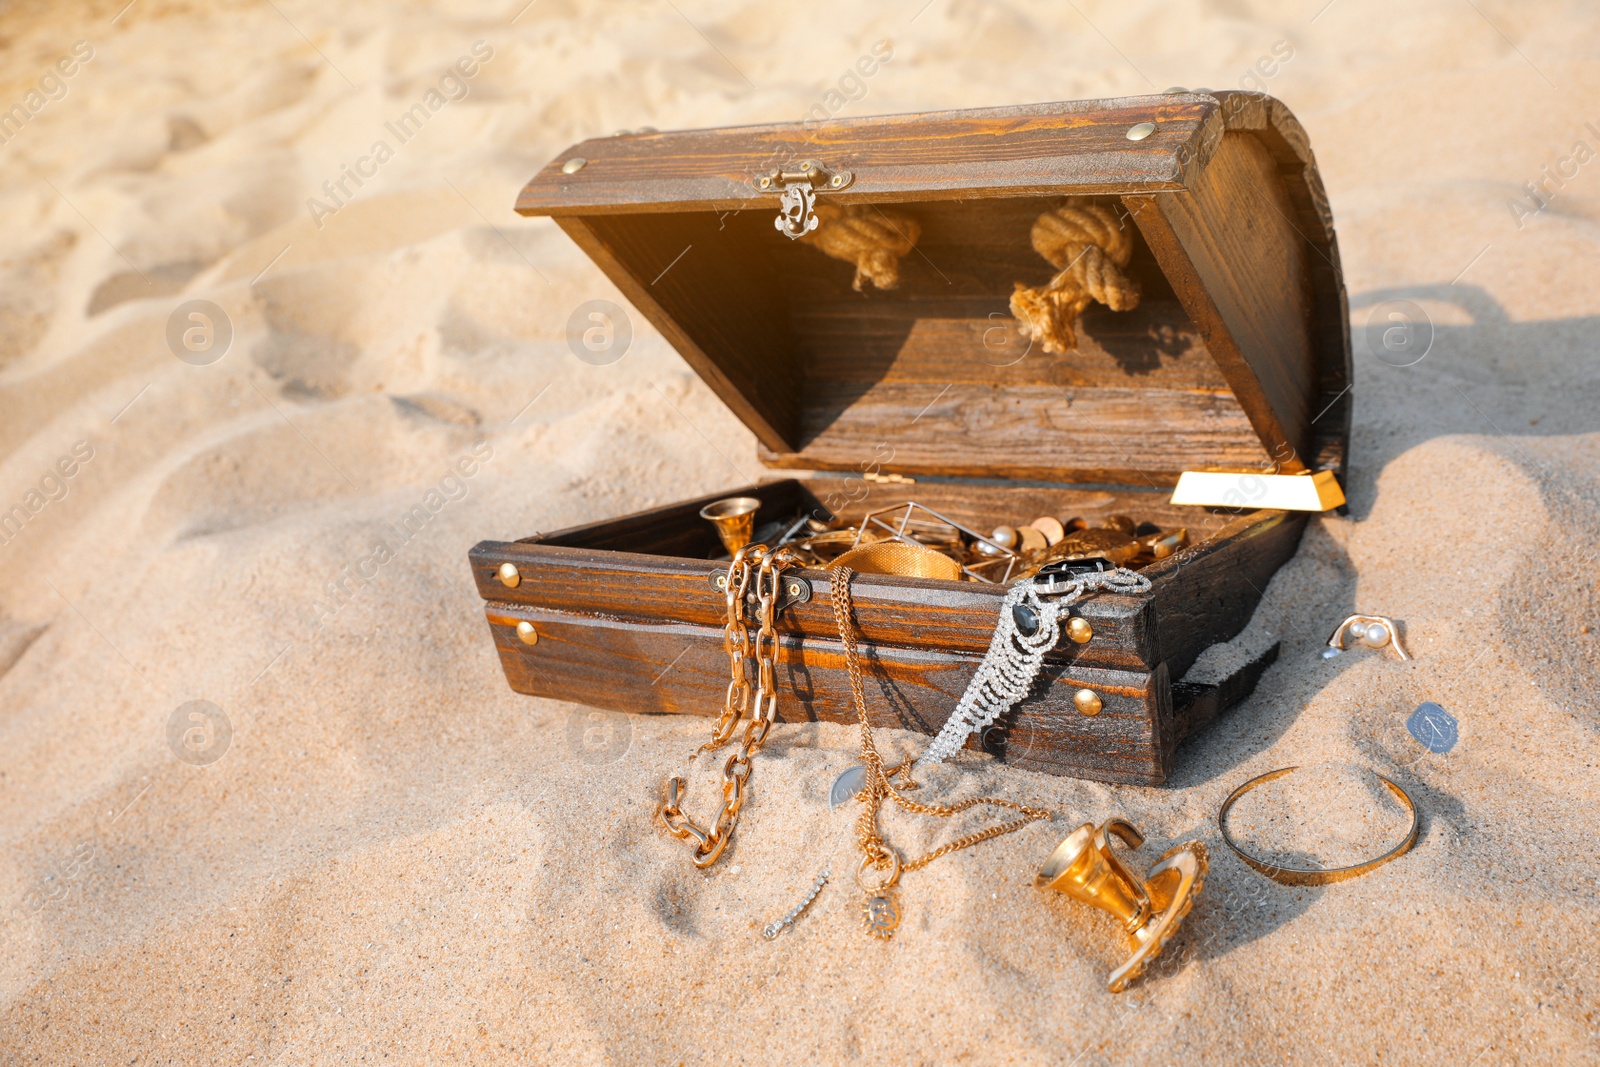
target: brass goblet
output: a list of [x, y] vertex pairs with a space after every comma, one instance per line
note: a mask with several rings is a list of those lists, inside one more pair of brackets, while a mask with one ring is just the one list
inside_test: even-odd
[[732, 497], [718, 500], [702, 508], [699, 513], [700, 517], [713, 524], [722, 543], [731, 556], [749, 543], [753, 537], [755, 516], [761, 505], [761, 500], [751, 497]]
[[1170, 849], [1142, 880], [1114, 854], [1107, 835], [1118, 837], [1132, 850], [1142, 846], [1143, 836], [1127, 821], [1113, 818], [1097, 827], [1088, 822], [1068, 836], [1050, 855], [1036, 877], [1036, 886], [1056, 890], [1080, 902], [1105, 910], [1119, 919], [1129, 937], [1132, 955], [1109, 976], [1108, 989], [1114, 993], [1123, 991], [1162, 950], [1167, 940], [1176, 932], [1202, 888], [1208, 865], [1204, 844], [1195, 840]]

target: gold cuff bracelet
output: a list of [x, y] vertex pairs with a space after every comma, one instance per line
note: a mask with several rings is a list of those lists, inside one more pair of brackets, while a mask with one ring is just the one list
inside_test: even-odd
[[1346, 880], [1368, 872], [1408, 852], [1414, 846], [1419, 826], [1419, 814], [1414, 802], [1402, 787], [1382, 775], [1375, 775], [1405, 806], [1411, 815], [1410, 826], [1399, 844], [1376, 858], [1348, 866], [1336, 868], [1294, 868], [1273, 864], [1249, 854], [1231, 836], [1226, 826], [1226, 816], [1232, 805], [1243, 795], [1260, 785], [1289, 774], [1299, 768], [1291, 766], [1269, 772], [1252, 779], [1235, 789], [1222, 804], [1218, 816], [1218, 823], [1224, 843], [1246, 863], [1264, 875], [1282, 884], [1299, 886], [1320, 885]]

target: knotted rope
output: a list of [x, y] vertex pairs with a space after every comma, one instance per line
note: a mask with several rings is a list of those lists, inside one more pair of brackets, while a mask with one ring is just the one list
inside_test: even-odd
[[1101, 302], [1117, 312], [1137, 308], [1140, 296], [1138, 284], [1121, 272], [1131, 257], [1133, 246], [1131, 229], [1108, 207], [1092, 203], [1080, 205], [1067, 204], [1039, 216], [1031, 230], [1032, 247], [1060, 272], [1045, 286], [1031, 289], [1018, 282], [1009, 303], [1024, 335], [1040, 342], [1044, 352], [1062, 354], [1077, 347], [1075, 323], [1091, 301]]
[[913, 249], [921, 231], [920, 225], [909, 216], [868, 205], [839, 206], [819, 202], [813, 210], [820, 221], [819, 228], [799, 238], [829, 256], [856, 265], [853, 290], [863, 292], [864, 280], [870, 280], [877, 289], [895, 289], [900, 282], [899, 260]]

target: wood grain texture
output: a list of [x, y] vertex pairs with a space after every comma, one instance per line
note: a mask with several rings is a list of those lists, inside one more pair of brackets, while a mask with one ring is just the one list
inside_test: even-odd
[[[787, 480], [730, 492], [762, 498], [761, 523], [804, 511], [854, 522], [870, 509], [916, 499], [980, 530], [1041, 515], [1102, 521], [1114, 513], [1190, 528], [1194, 545], [1145, 572], [1154, 585], [1143, 596], [1094, 596], [1077, 608], [1096, 631], [1090, 644], [1053, 650], [1039, 690], [983, 741], [1017, 766], [1108, 781], [1160, 783], [1179, 743], [1252, 689], [1270, 655], [1215, 687], [1173, 686], [1204, 649], [1243, 630], [1276, 569], [1295, 552], [1306, 516], [1261, 511], [1241, 516], [1172, 507], [1156, 489], [1187, 469], [1346, 469], [1351, 407], [1347, 306], [1328, 202], [1304, 131], [1280, 102], [1258, 94], [1222, 92], [623, 137], [584, 142], [552, 163], [523, 190], [519, 212], [552, 215], [755, 433], [768, 465], [869, 474], [900, 472], [959, 479], [905, 486], [844, 477]], [[708, 583], [718, 545], [697, 511], [710, 497], [510, 544], [484, 541], [470, 554], [507, 677], [518, 691], [624, 710], [715, 714], [726, 686], [721, 600]], [[954, 705], [992, 636], [1001, 588], [861, 575], [853, 586], [863, 644], [874, 667], [868, 698], [875, 723], [933, 732]], [[1049, 358], [1019, 338], [1006, 306], [1013, 284], [1039, 285], [1054, 273], [1028, 241], [1033, 220], [1069, 196], [1110, 195], [1136, 229], [1130, 271], [1144, 292], [1136, 312], [1086, 312], [1077, 353]], [[756, 191], [754, 173], [805, 157], [855, 171], [854, 185], [826, 196], [838, 203], [897, 204], [923, 231], [894, 291], [853, 292], [850, 267], [774, 233], [775, 193]], [[823, 572], [803, 571], [814, 596], [780, 615], [785, 719], [853, 719]], [[1086, 719], [1070, 703], [1080, 685], [1101, 692], [1107, 711]], [[532, 621], [542, 636], [531, 648], [513, 636], [517, 621]], [[1126, 128], [1146, 119], [1158, 125], [1150, 139], [1128, 142]], [[523, 576], [514, 590], [496, 578], [506, 561]], [[559, 165], [578, 155], [590, 162], [570, 176]], [[1071, 482], [1119, 485], [1115, 490], [1066, 488]]]
[[[777, 210], [778, 195], [757, 189], [751, 178], [774, 166], [812, 159], [856, 173], [853, 185], [829, 197], [841, 203], [894, 203], [923, 200], [1162, 190], [1180, 188], [1181, 160], [1195, 156], [1197, 133], [1220, 106], [1213, 97], [1194, 94], [1163, 95], [835, 120], [824, 123], [789, 123], [597, 138], [575, 145], [544, 167], [522, 190], [515, 209], [523, 215], [593, 215], [642, 211]], [[1125, 131], [1144, 120], [1157, 123], [1156, 133], [1142, 141], [1128, 141]], [[574, 174], [563, 174], [562, 165], [576, 157], [588, 163]]]
[[[1345, 469], [1351, 400], [1347, 309], [1327, 202], [1305, 134], [1282, 104], [1261, 94], [1174, 95], [812, 124], [788, 124], [597, 139], [568, 152], [590, 162], [571, 176], [554, 163], [525, 188], [519, 211], [554, 215], [756, 434], [769, 465], [788, 469], [853, 470], [867, 461], [903, 473], [1169, 486], [1182, 470]], [[1139, 309], [1119, 315], [1097, 308], [1084, 315], [1080, 351], [1059, 359], [1029, 352], [1011, 323], [1007, 302], [1013, 283], [1040, 284], [1053, 273], [1027, 240], [1032, 220], [1067, 196], [1114, 193], [1140, 214], [1131, 270], [1146, 293]], [[821, 195], [845, 203], [891, 204], [916, 218], [924, 232], [895, 292], [852, 292], [851, 268], [773, 231], [774, 194], [758, 192], [748, 178], [774, 161], [827, 157], [830, 150], [857, 174], [854, 185]], [[1145, 141], [1127, 141], [1127, 127], [1148, 118], [1158, 129]], [[951, 439], [964, 446], [947, 461], [940, 456]], [[893, 448], [896, 459], [883, 464], [873, 450]], [[1138, 434], [1123, 429], [1141, 411]]]
[[791, 449], [798, 439], [800, 366], [794, 355], [777, 284], [759, 255], [741, 248], [745, 243], [720, 228], [714, 215], [668, 215], [633, 217], [562, 218], [561, 225], [642, 314], [654, 325], [719, 397], [769, 448]]
[[1293, 208], [1292, 221], [1307, 250], [1306, 261], [1313, 297], [1311, 342], [1316, 355], [1317, 394], [1312, 404], [1311, 451], [1306, 461], [1313, 470], [1333, 470], [1344, 484], [1349, 462], [1348, 447], [1353, 410], [1353, 376], [1348, 303], [1331, 209], [1307, 133], [1283, 103], [1265, 94], [1227, 91], [1215, 93], [1221, 105], [1219, 117], [1227, 129], [1251, 132], [1276, 161], [1283, 190]]
[[[943, 484], [906, 486], [832, 478], [782, 481], [732, 491], [762, 499], [758, 523], [784, 519], [802, 507], [851, 518], [914, 498], [963, 523], [983, 525], [1020, 515], [1082, 516], [1097, 524], [1117, 512], [1168, 523], [1187, 516], [1199, 542], [1147, 570], [1153, 590], [1140, 596], [1091, 596], [1074, 607], [1095, 629], [1088, 645], [1064, 640], [1048, 655], [1039, 690], [976, 743], [1022, 767], [1101, 780], [1158, 783], [1170, 773], [1177, 742], [1249, 692], [1264, 665], [1253, 665], [1218, 687], [1185, 687], [1176, 702], [1168, 684], [1209, 644], [1231, 638], [1246, 624], [1271, 574], [1294, 550], [1305, 516], [1263, 511], [1235, 518], [1171, 506], [1161, 495], [1032, 487]], [[710, 496], [516, 543], [483, 542], [469, 556], [507, 678], [517, 691], [626, 711], [713, 714], [725, 692], [727, 663], [721, 640], [725, 603], [707, 580], [718, 567], [714, 534], [697, 513]], [[851, 584], [861, 644], [873, 667], [872, 714], [876, 723], [933, 733], [954, 706], [989, 644], [1003, 593], [1001, 587], [859, 574]], [[788, 607], [778, 618], [786, 719], [850, 720], [853, 713], [829, 600], [831, 574], [803, 569], [795, 574], [811, 584], [811, 600]], [[1071, 695], [1080, 686], [1094, 689], [1108, 705], [1100, 717], [1085, 719], [1071, 706]], [[528, 647], [514, 635], [518, 621], [534, 623], [540, 640]], [[507, 588], [497, 574], [506, 561], [518, 567], [519, 583]], [[651, 554], [667, 545], [685, 555]]]
[[1174, 712], [1171, 718], [1163, 721], [1162, 740], [1170, 757], [1185, 740], [1198, 733], [1224, 712], [1250, 696], [1266, 670], [1277, 661], [1281, 643], [1274, 642], [1260, 655], [1244, 665], [1233, 675], [1216, 684], [1203, 685], [1185, 682], [1174, 682], [1171, 688], [1171, 699]]
[[1228, 133], [1207, 168], [1190, 191], [1160, 196], [1125, 197], [1125, 202], [1255, 430], [1282, 474], [1306, 471], [1317, 376], [1311, 339], [1312, 299], [1304, 243], [1288, 215], [1293, 210], [1277, 178], [1276, 163], [1250, 133]]
[[[1138, 309], [1118, 314], [1096, 305], [1081, 321], [1078, 350], [1059, 356], [1037, 349], [1017, 331], [1007, 304], [1016, 284], [1044, 284], [1056, 271], [1031, 248], [1030, 233], [1037, 218], [1060, 203], [1050, 197], [920, 205], [900, 209], [922, 228], [917, 251], [902, 261], [899, 289], [854, 293], [851, 268], [802, 245], [767, 241], [773, 272], [786, 277], [794, 348], [805, 364], [799, 450], [763, 453], [763, 462], [777, 468], [852, 470], [869, 456], [896, 473], [1170, 486], [1185, 469], [1259, 469], [1271, 462], [1246, 415], [1129, 218], [1135, 249], [1127, 271], [1144, 291]], [[1119, 430], [1131, 424], [1142, 427], [1136, 435]]]
[[1304, 513], [1258, 512], [1241, 517], [1207, 542], [1146, 569], [1151, 580], [1156, 647], [1161, 661], [1180, 679], [1206, 647], [1235, 638], [1249, 622], [1274, 573], [1296, 552], [1308, 518]]
[[[514, 691], [622, 711], [717, 715], [727, 689], [727, 661], [719, 628], [676, 624], [641, 626], [590, 616], [570, 615], [491, 602], [487, 618], [507, 676]], [[1035, 694], [1017, 706], [986, 740], [1011, 763], [1032, 769], [1105, 781], [1158, 784], [1170, 773], [1169, 750], [1160, 731], [1173, 717], [1165, 673], [1115, 671], [1076, 666], [1050, 669]], [[868, 712], [873, 725], [936, 733], [968, 684], [980, 657], [878, 646], [864, 650]], [[779, 722], [856, 722], [843, 654], [837, 640], [784, 635], [778, 656]], [[1093, 718], [1079, 714], [1071, 701], [1074, 693], [1085, 686], [1101, 695], [1105, 709]], [[532, 622], [540, 636], [536, 646], [524, 645], [514, 634], [519, 621]]]
[[[1237, 519], [1169, 505], [1160, 495], [961, 485], [887, 485], [839, 479], [783, 480], [718, 495], [755, 495], [766, 501], [757, 521], [783, 520], [803, 507], [827, 514], [830, 509], [856, 521], [867, 511], [916, 499], [957, 521], [991, 528], [1000, 521], [1025, 522], [1041, 514], [1099, 522], [1119, 512], [1168, 525], [1188, 524], [1196, 544], [1147, 571], [1155, 588], [1145, 596], [1092, 596], [1073, 609], [1091, 622], [1096, 637], [1082, 647], [1063, 640], [1048, 662], [1145, 671], [1167, 661], [1180, 675], [1205, 646], [1232, 638], [1247, 621], [1271, 574], [1294, 551], [1304, 519], [1268, 511]], [[483, 542], [469, 555], [478, 591], [488, 601], [610, 618], [641, 625], [664, 623], [720, 626], [726, 609], [708, 579], [722, 564], [706, 557], [718, 552], [715, 538], [697, 510], [713, 496], [517, 543]], [[1004, 590], [997, 586], [858, 574], [854, 588], [862, 638], [871, 645], [982, 654], [988, 647]], [[813, 599], [785, 610], [778, 622], [780, 631], [808, 639], [835, 636], [826, 571], [798, 571], [811, 586]], [[501, 584], [497, 570], [506, 561], [518, 566], [521, 581], [514, 590]], [[684, 555], [651, 554], [670, 545]]]

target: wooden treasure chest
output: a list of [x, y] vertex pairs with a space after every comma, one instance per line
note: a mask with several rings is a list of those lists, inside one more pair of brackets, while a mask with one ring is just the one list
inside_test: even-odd
[[[1140, 541], [1130, 560], [1150, 582], [1149, 592], [1085, 597], [1029, 696], [973, 743], [1021, 767], [1105, 782], [1163, 783], [1185, 738], [1249, 693], [1277, 649], [1204, 684], [1183, 680], [1201, 652], [1243, 630], [1275, 571], [1295, 553], [1307, 513], [1256, 508], [1261, 484], [1343, 482], [1352, 408], [1347, 308], [1331, 215], [1305, 132], [1281, 102], [1257, 93], [1217, 92], [608, 137], [577, 144], [534, 176], [516, 202], [520, 214], [552, 216], [758, 438], [762, 463], [794, 476], [512, 543], [483, 541], [469, 555], [501, 662], [513, 690], [626, 712], [721, 713], [730, 678], [723, 634], [729, 553], [700, 510], [723, 496], [755, 498], [754, 535], [773, 544], [801, 529], [813, 564], [787, 573], [777, 617], [778, 721], [855, 721], [822, 544], [846, 550], [890, 536], [921, 537], [957, 564], [956, 578], [859, 572], [852, 583], [873, 724], [937, 733], [990, 645], [1007, 584], [1075, 529]], [[1185, 472], [1225, 472], [1236, 487], [1208, 507], [1172, 504], [1173, 487]]]

